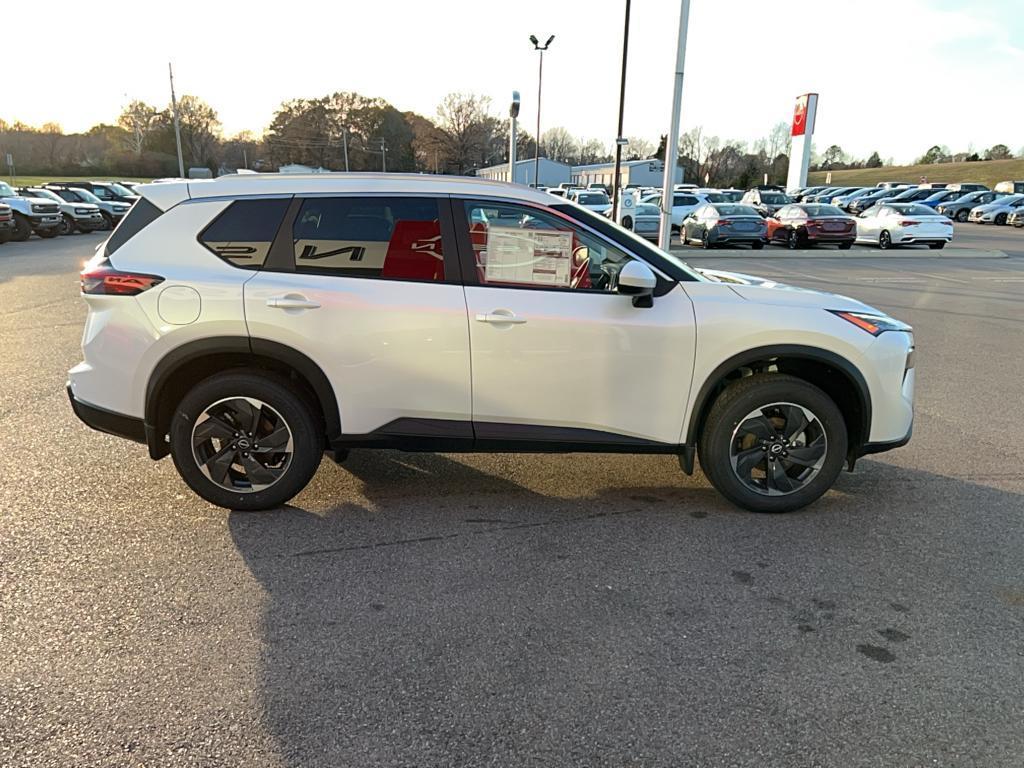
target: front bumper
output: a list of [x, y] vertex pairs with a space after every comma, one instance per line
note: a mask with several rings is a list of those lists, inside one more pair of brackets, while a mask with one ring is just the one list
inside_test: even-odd
[[31, 227], [35, 232], [46, 232], [58, 230], [63, 226], [63, 217], [59, 214], [34, 217], [30, 217], [28, 220]]
[[82, 216], [71, 216], [76, 227], [86, 231], [93, 231], [105, 226], [105, 220], [100, 212], [95, 214]]
[[82, 422], [93, 429], [144, 444], [146, 443], [146, 435], [143, 420], [122, 414], [117, 413], [82, 402], [74, 397], [70, 382], [66, 388], [73, 411]]

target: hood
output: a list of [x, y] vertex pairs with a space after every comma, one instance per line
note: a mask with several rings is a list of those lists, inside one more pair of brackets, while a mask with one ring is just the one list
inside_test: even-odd
[[878, 310], [852, 298], [836, 294], [803, 288], [744, 274], [710, 269], [696, 268], [699, 273], [710, 280], [726, 284], [740, 297], [751, 302], [767, 305], [816, 307], [826, 309], [885, 314]]

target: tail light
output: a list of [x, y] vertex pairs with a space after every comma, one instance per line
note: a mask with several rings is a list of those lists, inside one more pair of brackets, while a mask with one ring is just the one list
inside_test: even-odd
[[817, 226], [822, 223], [817, 220], [813, 219], [808, 219], [806, 222], [806, 226]]
[[718, 219], [715, 226], [722, 227], [729, 226], [733, 223], [728, 219]]
[[104, 260], [97, 263], [88, 265], [80, 274], [81, 286], [82, 293], [88, 295], [117, 295], [132, 296], [137, 295], [163, 282], [164, 278], [154, 275], [119, 271], [112, 266], [109, 261]]
[[921, 222], [914, 220], [901, 220], [899, 223], [900, 226], [905, 227], [919, 225]]

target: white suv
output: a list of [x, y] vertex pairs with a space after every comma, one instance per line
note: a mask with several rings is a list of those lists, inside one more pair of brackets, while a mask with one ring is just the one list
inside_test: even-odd
[[351, 447], [424, 451], [614, 452], [675, 454], [689, 474], [697, 454], [710, 481], [731, 501], [753, 511], [787, 511], [807, 505], [830, 488], [845, 462], [907, 443], [913, 422], [914, 342], [908, 326], [856, 301], [728, 273], [697, 271], [599, 215], [529, 188], [466, 178], [352, 173], [305, 176], [249, 175], [141, 186], [142, 198], [81, 274], [82, 291], [89, 308], [83, 339], [84, 360], [70, 371], [69, 394], [76, 413], [89, 426], [146, 443], [154, 460], [170, 454], [185, 482], [205, 500], [246, 511], [278, 506], [299, 492], [313, 476], [326, 449], [341, 461]]

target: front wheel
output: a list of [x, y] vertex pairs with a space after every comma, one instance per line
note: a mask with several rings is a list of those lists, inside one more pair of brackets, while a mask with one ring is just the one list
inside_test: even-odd
[[966, 209], [962, 209], [955, 214], [955, 221], [963, 223], [968, 221], [969, 211]]
[[1007, 213], [1000, 213], [995, 216], [994, 223], [1001, 226], [1006, 224], [1007, 218]]
[[69, 215], [64, 215], [62, 221], [60, 232], [63, 235], [70, 235], [75, 233], [76, 227], [74, 220]]
[[789, 512], [814, 502], [831, 487], [841, 471], [847, 452], [847, 430], [840, 410], [824, 392], [806, 381], [785, 374], [757, 374], [732, 383], [716, 399], [708, 415], [698, 446], [701, 467], [710, 481], [721, 494], [738, 506], [754, 512]]
[[16, 242], [25, 242], [31, 237], [32, 231], [32, 227], [26, 218], [20, 214], [15, 214], [14, 219], [15, 227], [11, 239]]
[[883, 250], [892, 249], [892, 243], [891, 236], [889, 232], [883, 229], [879, 236], [879, 247]]
[[625, 216], [622, 221], [622, 226], [628, 230], [632, 230], [633, 226], [633, 222], [631, 216]]
[[213, 375], [195, 386], [178, 405], [171, 423], [171, 451], [176, 468], [189, 487], [205, 500], [225, 508], [248, 511], [276, 508], [303, 490], [316, 471], [323, 453], [323, 432], [307, 398], [301, 396], [287, 379], [265, 372], [243, 371]]

